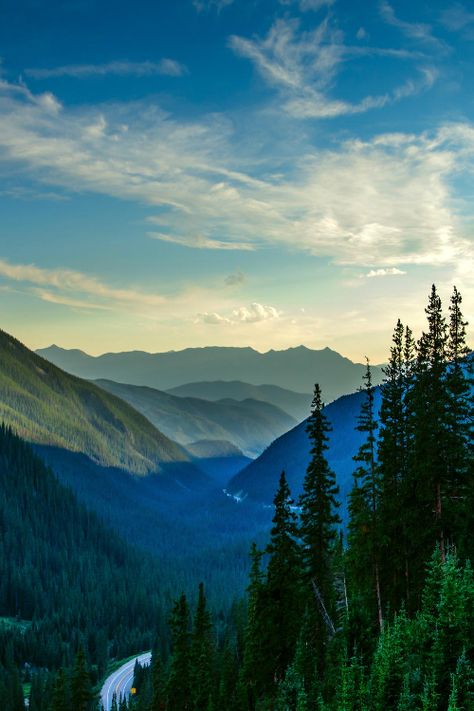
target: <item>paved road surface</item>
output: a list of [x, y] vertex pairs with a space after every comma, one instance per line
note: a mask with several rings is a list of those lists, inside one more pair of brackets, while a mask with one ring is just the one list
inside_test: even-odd
[[105, 711], [110, 711], [114, 692], [117, 698], [118, 703], [121, 696], [129, 696], [132, 687], [134, 667], [137, 660], [142, 666], [150, 664], [151, 658], [151, 653], [149, 652], [134, 658], [123, 665], [107, 678], [101, 690], [101, 702]]

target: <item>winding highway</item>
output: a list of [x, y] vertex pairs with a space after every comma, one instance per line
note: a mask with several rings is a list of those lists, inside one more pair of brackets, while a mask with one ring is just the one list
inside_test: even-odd
[[124, 664], [106, 679], [101, 691], [101, 702], [105, 711], [110, 711], [114, 693], [116, 694], [117, 702], [119, 702], [122, 696], [129, 697], [133, 680], [135, 664], [137, 660], [143, 667], [149, 665], [151, 660], [151, 653], [147, 652], [132, 659]]

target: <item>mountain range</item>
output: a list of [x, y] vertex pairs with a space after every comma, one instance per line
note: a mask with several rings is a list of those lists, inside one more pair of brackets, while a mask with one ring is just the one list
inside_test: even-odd
[[273, 441], [296, 424], [296, 420], [279, 408], [263, 400], [248, 399], [237, 401], [230, 398], [214, 401], [205, 400], [194, 397], [180, 397], [148, 387], [123, 384], [107, 380], [96, 380], [97, 385], [124, 400], [141, 413], [165, 435], [185, 446], [204, 439], [208, 442], [207, 455], [211, 454], [209, 440], [227, 441], [239, 449], [247, 457], [256, 457]]
[[256, 385], [234, 380], [232, 381], [205, 381], [183, 384], [167, 391], [171, 394], [180, 397], [188, 397], [214, 401], [226, 399], [241, 401], [248, 399], [267, 402], [287, 413], [298, 422], [306, 418], [309, 412], [312, 399], [312, 393], [300, 393], [273, 385]]
[[31, 351], [7, 333], [0, 331], [0, 421], [11, 427], [26, 440], [34, 444], [83, 454], [101, 467], [113, 467], [138, 475], [169, 471], [180, 472], [189, 483], [193, 478], [200, 482], [207, 477], [193, 464], [191, 455], [182, 447], [157, 430], [150, 421], [122, 400], [91, 383], [64, 372], [54, 365]]
[[[95, 357], [78, 350], [66, 350], [54, 345], [44, 349], [40, 349], [37, 353], [66, 371], [83, 378], [95, 380], [102, 378], [128, 384], [148, 386], [161, 390], [168, 390], [189, 383], [223, 380], [236, 380], [255, 385], [274, 385], [300, 393], [312, 393], [315, 381], [320, 384], [324, 400], [328, 402], [342, 395], [355, 390], [360, 386], [365, 366], [351, 361], [330, 349], [312, 350], [303, 346], [279, 351], [271, 350], [263, 354], [251, 348], [219, 347], [194, 348], [155, 354], [139, 351], [108, 353]], [[382, 380], [382, 366], [373, 366], [374, 384]]]

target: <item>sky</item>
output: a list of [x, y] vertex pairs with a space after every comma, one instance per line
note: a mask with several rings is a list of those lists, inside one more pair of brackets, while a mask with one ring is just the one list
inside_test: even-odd
[[399, 317], [419, 334], [431, 285], [436, 282], [447, 310], [453, 284], [462, 292], [464, 316], [474, 321], [473, 175], [474, 152], [474, 4], [436, 0], [178, 0], [134, 0], [3, 0], [0, 34], [0, 326], [33, 348], [56, 344], [93, 353], [129, 350], [163, 351], [210, 345], [253, 347], [260, 351], [298, 346], [333, 348], [354, 360], [386, 361], [393, 326]]

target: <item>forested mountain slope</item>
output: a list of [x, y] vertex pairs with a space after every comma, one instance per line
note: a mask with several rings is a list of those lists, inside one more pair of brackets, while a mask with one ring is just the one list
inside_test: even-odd
[[[296, 496], [301, 493], [303, 481], [310, 458], [310, 444], [306, 430], [306, 420], [272, 443], [265, 452], [229, 481], [227, 488], [229, 492], [240, 497], [247, 496], [254, 500], [268, 504], [272, 501], [281, 471], [285, 471], [291, 491]], [[332, 427], [329, 437], [327, 458], [337, 477], [342, 505], [342, 512], [344, 519], [347, 512], [347, 496], [352, 486], [354, 466], [353, 458], [363, 440], [363, 434], [355, 430], [363, 395], [359, 392], [344, 396], [326, 406], [324, 411]], [[376, 409], [380, 407], [380, 391], [377, 387], [375, 393]]]
[[146, 418], [120, 399], [102, 390], [95, 385], [66, 373], [29, 350], [12, 336], [0, 331], [0, 420], [13, 427], [19, 434], [30, 442], [62, 448], [75, 452], [82, 452], [100, 465], [119, 467], [135, 474], [145, 474], [159, 471], [167, 464], [189, 462], [190, 457], [184, 449], [158, 431]]
[[60, 483], [29, 446], [4, 427], [0, 425], [0, 617], [23, 621], [22, 625], [0, 626], [0, 666], [10, 663], [8, 654], [19, 667], [27, 663], [37, 667], [54, 669], [61, 665], [70, 666], [80, 644], [102, 674], [110, 657], [122, 657], [149, 647], [158, 630], [162, 638], [166, 639], [165, 624], [166, 609], [164, 599], [168, 583], [160, 573], [158, 563], [148, 556], [130, 547], [78, 502], [72, 492]]
[[123, 384], [107, 380], [97, 380], [100, 387], [124, 400], [145, 416], [162, 432], [169, 437], [184, 445], [200, 440], [228, 440], [240, 449], [246, 456], [255, 457], [276, 438], [294, 426], [297, 422], [285, 412], [273, 405], [263, 401], [248, 399], [241, 402], [231, 399], [227, 399], [214, 402], [193, 397], [179, 397], [148, 387]]
[[274, 405], [290, 415], [298, 421], [304, 419], [308, 414], [313, 396], [309, 393], [300, 393], [273, 385], [256, 385], [236, 380], [209, 381], [189, 383], [170, 389], [168, 393], [182, 397], [191, 397], [214, 401], [231, 398], [240, 401], [248, 399], [265, 401]]

